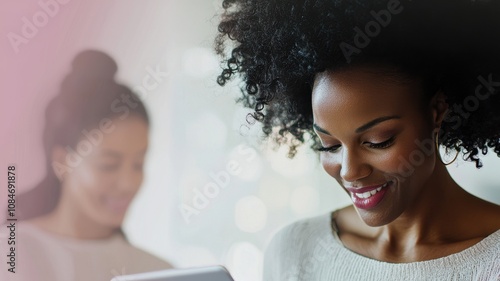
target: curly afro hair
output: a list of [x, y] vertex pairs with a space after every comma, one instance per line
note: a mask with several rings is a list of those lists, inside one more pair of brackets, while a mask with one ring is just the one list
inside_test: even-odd
[[289, 146], [289, 156], [294, 157], [298, 146], [308, 142], [313, 148], [319, 148], [320, 142], [313, 130], [311, 95], [315, 75], [326, 70], [337, 71], [358, 65], [372, 63], [395, 66], [402, 75], [419, 78], [424, 96], [430, 98], [438, 89], [444, 93], [450, 106], [450, 111], [440, 130], [440, 142], [448, 148], [462, 151], [466, 160], [474, 161], [481, 168], [480, 153], [484, 155], [491, 149], [500, 157], [500, 115], [496, 112], [500, 107], [500, 38], [497, 33], [500, 26], [500, 1], [428, 0], [257, 0], [224, 0], [223, 4], [224, 12], [218, 27], [219, 33], [215, 40], [215, 50], [222, 56], [223, 68], [217, 82], [222, 86], [235, 77], [242, 78], [242, 96], [239, 100], [243, 105], [254, 109], [253, 118], [262, 124], [264, 137], [270, 138], [279, 145], [285, 144]]

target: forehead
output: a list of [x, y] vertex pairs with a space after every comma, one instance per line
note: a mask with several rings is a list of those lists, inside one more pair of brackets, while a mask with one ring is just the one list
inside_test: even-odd
[[357, 68], [335, 72], [327, 71], [317, 75], [315, 79], [312, 94], [312, 105], [315, 122], [320, 125], [334, 118], [343, 122], [357, 123], [362, 124], [373, 119], [383, 116], [396, 115], [404, 115], [405, 112], [414, 111], [418, 108], [420, 98], [422, 94], [417, 79], [412, 80], [407, 78], [399, 77], [393, 74], [388, 74], [373, 68]]
[[[130, 153], [131, 154], [145, 150], [148, 145], [148, 125], [142, 118], [132, 115], [130, 115], [123, 119], [123, 120], [118, 117], [107, 120], [106, 127], [97, 128], [93, 128], [92, 133], [94, 140], [95, 146], [93, 151], [99, 154], [106, 151], [113, 151], [119, 153], [126, 154]], [[99, 139], [96, 135], [102, 134], [100, 141], [95, 141]]]

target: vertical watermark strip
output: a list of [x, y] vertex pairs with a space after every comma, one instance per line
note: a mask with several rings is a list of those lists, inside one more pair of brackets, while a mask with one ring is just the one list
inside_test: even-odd
[[16, 273], [16, 224], [17, 220], [16, 215], [16, 165], [9, 165], [7, 168], [7, 189], [8, 193], [7, 204], [8, 208], [7, 210], [8, 214], [6, 226], [8, 230], [7, 233], [9, 233], [6, 241], [8, 245], [7, 247], [8, 251], [7, 256], [8, 271], [12, 273]]

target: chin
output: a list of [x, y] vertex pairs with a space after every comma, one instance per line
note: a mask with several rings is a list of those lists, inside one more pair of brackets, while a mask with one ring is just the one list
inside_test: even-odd
[[119, 216], [121, 217], [109, 217], [106, 221], [106, 225], [110, 226], [111, 227], [118, 228], [122, 226], [124, 220], [124, 216]]
[[393, 212], [368, 212], [365, 210], [355, 208], [359, 216], [364, 223], [369, 226], [374, 227], [378, 227], [383, 226], [389, 224], [395, 220], [399, 217], [401, 213]]
[[104, 226], [108, 228], [120, 228], [122, 225], [124, 220], [125, 214], [121, 215], [114, 214], [107, 212], [106, 213], [102, 212], [101, 212], [99, 217], [95, 217], [94, 219], [99, 225]]

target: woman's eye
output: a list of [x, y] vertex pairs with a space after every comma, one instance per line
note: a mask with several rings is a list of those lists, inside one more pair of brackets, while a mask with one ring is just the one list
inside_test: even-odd
[[335, 146], [326, 147], [322, 147], [318, 148], [318, 151], [323, 152], [333, 152], [331, 153], [338, 151], [338, 150], [340, 147], [340, 145], [333, 145]]
[[391, 137], [391, 138], [383, 142], [377, 143], [366, 142], [370, 148], [381, 149], [386, 148], [390, 146], [394, 143], [395, 137]]

